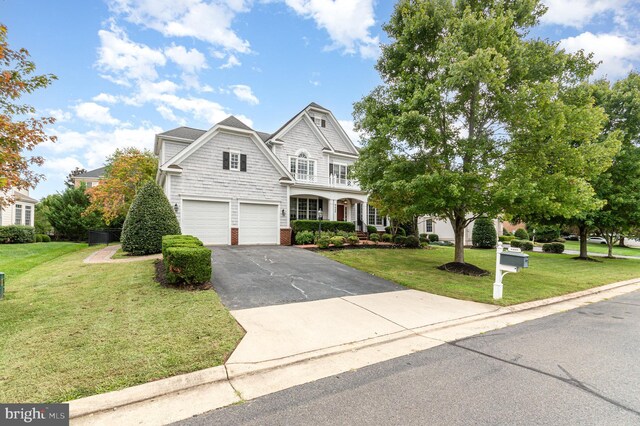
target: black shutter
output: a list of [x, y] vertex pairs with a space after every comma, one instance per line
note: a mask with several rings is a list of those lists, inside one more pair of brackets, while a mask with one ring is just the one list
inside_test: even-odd
[[245, 172], [247, 171], [247, 157], [245, 154], [241, 154], [240, 157], [240, 171]]
[[323, 118], [321, 121], [321, 127], [325, 128], [326, 126], [326, 122]]
[[331, 163], [329, 165], [329, 174], [332, 175], [334, 173], [333, 168], [334, 170], [334, 165], [335, 164]]
[[229, 170], [230, 157], [229, 152], [223, 152], [223, 169], [225, 170]]

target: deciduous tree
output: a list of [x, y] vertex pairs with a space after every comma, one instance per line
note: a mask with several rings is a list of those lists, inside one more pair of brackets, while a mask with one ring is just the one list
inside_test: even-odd
[[36, 109], [29, 105], [20, 103], [20, 98], [37, 90], [49, 86], [56, 77], [51, 74], [35, 75], [36, 66], [34, 62], [30, 60], [29, 52], [25, 49], [14, 50], [10, 48], [7, 39], [7, 28], [0, 23], [0, 207], [6, 206], [11, 200], [7, 190], [11, 188], [24, 189], [33, 188], [44, 176], [29, 169], [31, 165], [40, 165], [44, 162], [42, 157], [29, 154], [36, 146], [46, 141], [55, 142], [55, 136], [48, 136], [45, 132], [45, 126], [54, 122], [54, 118], [48, 117], [35, 117]]
[[357, 129], [365, 132], [366, 140], [355, 171], [363, 188], [379, 196], [390, 188], [411, 195], [412, 202], [407, 207], [412, 213], [436, 216], [450, 220], [455, 234], [455, 261], [464, 263], [464, 228], [483, 213], [492, 216], [512, 210], [516, 213], [535, 211], [550, 215], [570, 215], [595, 203], [589, 178], [607, 168], [617, 147], [617, 140], [598, 140], [606, 116], [601, 108], [594, 107], [590, 90], [584, 83], [596, 66], [584, 53], [569, 54], [559, 49], [557, 44], [526, 36], [546, 10], [537, 0], [399, 0], [385, 30], [392, 42], [382, 47], [382, 54], [377, 64], [383, 83], [355, 105], [354, 115]]
[[83, 168], [77, 167], [75, 169], [68, 174], [66, 179], [64, 183], [67, 188], [70, 188], [75, 186], [74, 181], [74, 177], [87, 172], [87, 170]]
[[157, 171], [157, 158], [148, 150], [142, 151], [136, 148], [127, 148], [122, 150], [117, 150], [107, 161], [105, 175], [98, 185], [87, 190], [91, 203], [88, 213], [97, 211], [101, 212], [104, 222], [108, 225], [118, 220], [123, 221], [135, 196], [137, 191], [144, 183], [154, 179]]

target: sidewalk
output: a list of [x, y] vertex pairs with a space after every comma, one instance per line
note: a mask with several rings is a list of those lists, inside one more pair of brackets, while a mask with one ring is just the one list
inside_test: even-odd
[[93, 253], [86, 258], [85, 258], [83, 262], [88, 264], [105, 263], [125, 263], [141, 261], [153, 259], [161, 259], [163, 255], [158, 254], [143, 256], [132, 256], [131, 258], [113, 259], [112, 258], [121, 247], [120, 243], [115, 245], [109, 245]]
[[[640, 256], [634, 256], [620, 255], [614, 254], [614, 258], [627, 259], [640, 259]], [[575, 250], [564, 250], [563, 254], [574, 255], [579, 255], [581, 251]], [[607, 254], [602, 253], [598, 253], [588, 252], [588, 256], [595, 257], [607, 257]], [[534, 247], [534, 252], [543, 252], [541, 247]]]
[[247, 333], [225, 365], [70, 402], [71, 424], [166, 424], [221, 407], [251, 399], [277, 391], [440, 345], [470, 336], [575, 308], [640, 289], [640, 279], [622, 282], [550, 299], [506, 307], [463, 301], [411, 290], [360, 296], [352, 296], [308, 302], [231, 311]]

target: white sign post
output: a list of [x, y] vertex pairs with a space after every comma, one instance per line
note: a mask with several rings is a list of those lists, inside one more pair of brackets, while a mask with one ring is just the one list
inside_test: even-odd
[[[502, 242], [498, 242], [496, 252], [496, 272], [495, 281], [493, 287], [493, 298], [497, 300], [502, 299], [503, 293], [503, 285], [502, 281], [504, 276], [508, 273], [513, 273], [518, 272], [520, 268], [518, 266], [506, 265], [501, 262], [502, 253], [504, 252]], [[507, 252], [517, 253], [521, 253], [520, 248], [511, 248], [511, 246]], [[521, 267], [528, 267], [528, 262], [526, 264], [522, 264]], [[514, 255], [512, 256], [526, 257], [526, 255]]]

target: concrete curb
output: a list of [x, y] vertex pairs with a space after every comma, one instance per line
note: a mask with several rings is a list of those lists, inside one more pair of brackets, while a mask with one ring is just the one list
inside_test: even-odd
[[198, 388], [216, 385], [229, 387], [226, 391], [236, 393], [214, 401], [208, 400], [173, 415], [173, 419], [161, 418], [161, 424], [175, 421], [241, 401], [239, 394], [245, 399], [252, 399], [272, 392], [415, 352], [480, 333], [557, 313], [640, 289], [640, 279], [632, 279], [561, 296], [499, 308], [494, 311], [393, 333], [373, 338], [278, 359], [254, 363], [241, 363], [224, 365], [155, 381], [120, 390], [70, 401], [70, 418], [74, 424], [110, 424], [117, 409], [121, 418], [126, 418], [126, 410], [130, 408], [140, 419], [151, 420], [141, 406], [148, 404], [154, 405], [153, 412], [157, 411], [158, 400], [182, 396]]

